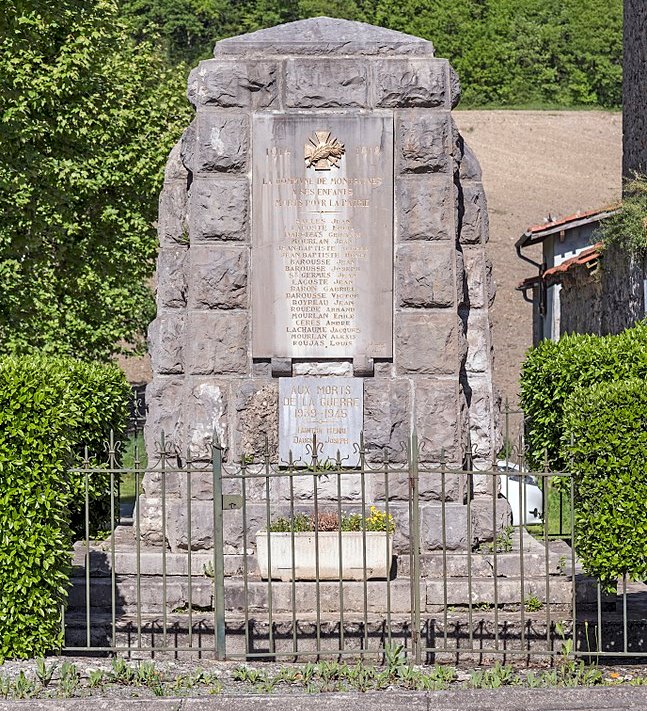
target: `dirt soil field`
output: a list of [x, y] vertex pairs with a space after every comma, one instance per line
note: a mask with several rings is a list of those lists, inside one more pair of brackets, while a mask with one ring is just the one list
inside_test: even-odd
[[549, 214], [554, 218], [605, 206], [619, 198], [621, 191], [622, 113], [566, 111], [498, 111], [455, 111], [454, 117], [459, 129], [481, 162], [490, 216], [489, 254], [492, 259], [497, 295], [493, 312], [495, 355], [495, 380], [504, 398], [508, 397], [513, 407], [517, 402], [519, 369], [525, 352], [532, 342], [531, 307], [515, 288], [523, 279], [536, 273], [532, 265], [517, 259], [514, 244], [529, 225], [542, 223]]
[[[529, 225], [542, 223], [549, 214], [556, 217], [603, 206], [619, 198], [621, 186], [622, 119], [620, 113], [599, 112], [505, 111], [455, 111], [454, 116], [459, 128], [481, 162], [490, 215], [490, 239], [489, 252], [494, 264], [494, 274], [498, 292], [493, 313], [495, 345], [495, 378], [503, 396], [509, 398], [512, 405], [516, 404], [519, 368], [525, 352], [531, 344], [531, 308], [515, 288], [522, 279], [533, 274], [533, 267], [517, 258], [513, 244]], [[147, 382], [151, 376], [148, 359], [121, 360], [131, 382]]]

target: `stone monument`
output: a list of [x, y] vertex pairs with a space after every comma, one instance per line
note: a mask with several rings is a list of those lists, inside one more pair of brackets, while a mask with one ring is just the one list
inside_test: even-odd
[[[169, 157], [160, 204], [156, 318], [149, 331], [154, 378], [148, 389], [147, 447], [151, 458], [162, 431], [177, 457], [208, 460], [214, 430], [224, 446], [226, 461], [260, 458], [267, 440], [276, 464], [307, 459], [313, 433], [318, 437], [320, 459], [340, 457], [347, 466], [355, 466], [353, 445], [362, 433], [369, 458], [381, 459], [385, 448], [394, 462], [404, 460], [403, 445], [416, 430], [425, 462], [438, 462], [442, 450], [451, 466], [462, 467], [471, 449], [476, 466], [488, 467], [498, 449], [497, 402], [492, 383], [492, 338], [488, 311], [494, 295], [487, 252], [488, 220], [479, 164], [454, 125], [451, 112], [461, 98], [458, 79], [447, 61], [435, 57], [431, 41], [356, 22], [319, 17], [218, 41], [213, 59], [204, 61], [190, 74], [188, 93], [197, 115]], [[140, 501], [145, 537], [160, 541], [159, 482], [149, 477]], [[170, 501], [167, 542], [176, 550], [181, 537]], [[485, 480], [475, 479], [476, 496], [490, 497]], [[181, 500], [181, 488], [166, 493]], [[456, 495], [454, 506], [463, 507], [462, 495]], [[424, 505], [434, 507], [432, 493]]]

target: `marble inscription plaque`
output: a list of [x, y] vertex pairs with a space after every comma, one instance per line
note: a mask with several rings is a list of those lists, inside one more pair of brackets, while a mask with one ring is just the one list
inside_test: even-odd
[[252, 222], [252, 292], [253, 358], [390, 358], [392, 354], [393, 266], [393, 120], [387, 115], [284, 114], [255, 114], [253, 121]]
[[294, 462], [309, 464], [312, 460], [313, 433], [317, 435], [318, 461], [336, 460], [338, 450], [344, 466], [358, 466], [359, 455], [355, 445], [359, 445], [363, 422], [363, 379], [350, 377], [317, 377], [301, 376], [289, 378], [279, 378], [279, 456], [282, 464], [288, 463], [290, 451]]

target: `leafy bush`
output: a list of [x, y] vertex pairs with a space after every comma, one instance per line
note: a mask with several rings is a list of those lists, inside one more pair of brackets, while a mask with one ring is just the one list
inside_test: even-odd
[[[41, 655], [61, 644], [60, 611], [66, 597], [72, 534], [70, 519], [84, 510], [84, 483], [68, 475], [68, 467], [78, 460], [79, 447], [84, 440], [95, 446], [106, 436], [109, 429], [124, 423], [127, 410], [128, 384], [117, 367], [81, 363], [70, 358], [28, 357], [7, 357], [0, 360], [0, 658]], [[96, 481], [95, 495], [106, 493]]]
[[552, 469], [561, 469], [567, 466], [563, 456], [562, 443], [564, 437], [563, 422], [564, 404], [578, 387], [619, 380], [647, 377], [647, 320], [617, 335], [603, 337], [585, 334], [575, 334], [562, 337], [558, 342], [546, 340], [529, 351], [522, 367], [521, 382], [521, 401], [527, 424], [526, 437], [530, 467], [543, 468], [545, 452]]
[[632, 379], [580, 388], [566, 401], [564, 409], [564, 428], [566, 437], [574, 442], [565, 447], [566, 453], [572, 460], [575, 492], [575, 547], [585, 569], [609, 586], [625, 573], [632, 579], [645, 579], [647, 575], [647, 385], [644, 379]]

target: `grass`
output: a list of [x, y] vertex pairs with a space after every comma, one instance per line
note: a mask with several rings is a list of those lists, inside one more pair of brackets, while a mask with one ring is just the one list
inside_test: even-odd
[[[139, 470], [145, 470], [147, 466], [147, 456], [142, 432], [135, 436], [131, 436], [125, 443], [122, 459], [122, 468], [127, 469], [134, 469], [137, 462]], [[136, 477], [134, 473], [126, 473], [121, 475], [120, 486], [120, 501], [123, 503], [134, 503], [136, 491]], [[139, 479], [140, 494], [143, 476], [141, 473]]]
[[[554, 482], [549, 486], [548, 503], [548, 536], [554, 538], [558, 538], [571, 539], [571, 511], [570, 490], [560, 492]], [[526, 527], [529, 533], [538, 538], [543, 538], [545, 532], [544, 525], [530, 525]]]

